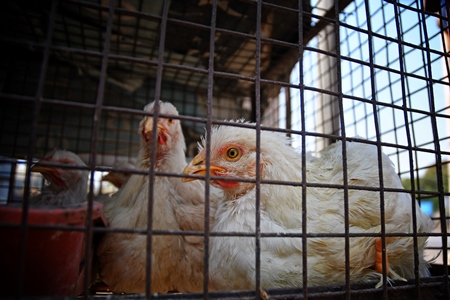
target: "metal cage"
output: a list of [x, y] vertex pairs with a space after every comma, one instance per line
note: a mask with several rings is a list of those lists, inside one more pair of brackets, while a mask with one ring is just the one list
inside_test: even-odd
[[[8, 254], [3, 246], [0, 268], [3, 277], [12, 280], [10, 292], [0, 287], [0, 296], [27, 297], [34, 294], [28, 287], [29, 265], [35, 262], [26, 258], [35, 233], [56, 231], [82, 234], [80, 241], [83, 254], [80, 259], [76, 289], [69, 296], [81, 295], [86, 298], [250, 298], [260, 297], [259, 284], [260, 268], [255, 266], [257, 289], [242, 291], [211, 291], [208, 287], [208, 268], [205, 269], [204, 289], [202, 293], [152, 294], [149, 282], [146, 295], [109, 295], [109, 290], [92, 284], [96, 277], [95, 268], [91, 263], [97, 241], [107, 232], [122, 231], [110, 227], [95, 202], [97, 196], [116, 192], [118, 188], [102, 179], [108, 172], [135, 174], [153, 179], [159, 176], [182, 177], [180, 173], [159, 173], [152, 163], [147, 173], [133, 170], [139, 146], [138, 124], [144, 115], [143, 106], [157, 98], [170, 102], [178, 109], [185, 139], [187, 162], [197, 154], [197, 144], [203, 134], [214, 126], [242, 118], [255, 123], [255, 131], [274, 130], [290, 136], [293, 147], [316, 154], [335, 141], [355, 141], [373, 144], [390, 157], [406, 190], [433, 219], [436, 228], [430, 233], [426, 254], [431, 263], [431, 278], [408, 278], [407, 282], [386, 282], [378, 289], [371, 283], [355, 283], [346, 278], [344, 285], [301, 286], [266, 290], [268, 297], [276, 299], [310, 298], [315, 299], [449, 299], [448, 246], [450, 133], [449, 52], [448, 1], [288, 0], [153, 0], [60, 0], [32, 1], [19, 0], [2, 2], [1, 16], [0, 97], [2, 101], [0, 135], [0, 207], [17, 206], [22, 212], [12, 221], [10, 212], [3, 213], [0, 222], [1, 245], [15, 243], [17, 263], [7, 271]], [[30, 172], [30, 166], [54, 148], [67, 149], [79, 155], [90, 174], [83, 218], [96, 221], [74, 224], [34, 223], [29, 199], [46, 184], [41, 175]], [[147, 231], [135, 230], [137, 234], [160, 235], [203, 235], [205, 250], [212, 234], [209, 230], [197, 232], [152, 231], [151, 226]], [[52, 287], [38, 296], [55, 296]], [[253, 236], [258, 241], [264, 233], [256, 231]], [[15, 229], [14, 240], [7, 232]]]

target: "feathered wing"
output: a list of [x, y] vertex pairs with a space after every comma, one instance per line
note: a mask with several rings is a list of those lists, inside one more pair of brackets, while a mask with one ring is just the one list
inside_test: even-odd
[[[152, 291], [163, 292], [174, 291], [201, 291], [203, 280], [203, 236], [152, 235]], [[102, 279], [116, 291], [127, 292], [145, 292], [145, 272], [147, 256], [146, 254], [147, 236], [139, 234], [111, 234], [106, 235], [97, 251], [100, 260]], [[154, 193], [153, 230], [167, 230], [178, 231], [182, 230], [203, 231], [204, 217], [204, 205], [198, 204], [184, 203], [184, 200], [175, 189], [166, 190], [170, 184], [165, 180], [154, 180]], [[133, 175], [118, 198], [121, 204], [117, 206], [121, 213], [111, 217], [111, 208], [107, 206], [106, 214], [113, 228], [146, 229], [147, 221], [148, 201], [135, 201], [148, 196], [148, 177], [137, 175]], [[158, 197], [157, 193], [164, 193], [164, 197]], [[211, 203], [212, 213], [214, 212], [214, 202]], [[168, 201], [167, 205], [162, 205], [161, 201]]]
[[[380, 204], [382, 196], [384, 204], [384, 211], [385, 233], [413, 234], [413, 204], [415, 206], [417, 233], [423, 233], [430, 232], [432, 219], [421, 210], [417, 201], [411, 199], [410, 195], [404, 192], [388, 191], [381, 192], [377, 190], [371, 191], [356, 188], [348, 189], [350, 232], [357, 232], [361, 230], [377, 233], [381, 233], [381, 213]], [[395, 170], [391, 161], [385, 154], [381, 153], [382, 163], [382, 173], [379, 172], [378, 163], [378, 151], [375, 146], [359, 143], [346, 143], [347, 153], [347, 165], [348, 185], [353, 186], [358, 186], [380, 188], [380, 174], [383, 179], [383, 188], [388, 189], [403, 189], [400, 179]], [[397, 274], [405, 278], [414, 278], [414, 252], [413, 237], [399, 237], [391, 238], [387, 244], [387, 251], [390, 268]], [[328, 166], [334, 170], [335, 176], [330, 182], [342, 185], [342, 143], [339, 142], [325, 150], [319, 160], [323, 167]], [[427, 237], [418, 237], [417, 242], [420, 276], [429, 276], [428, 265], [424, 259], [423, 253]], [[356, 247], [353, 253], [357, 253], [360, 248]]]

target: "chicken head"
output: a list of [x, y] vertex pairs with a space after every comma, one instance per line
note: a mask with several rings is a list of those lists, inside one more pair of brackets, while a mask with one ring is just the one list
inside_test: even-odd
[[[212, 185], [223, 190], [228, 199], [235, 199], [253, 189], [255, 185], [257, 165], [256, 160], [256, 138], [255, 131], [250, 129], [227, 127], [222, 126], [213, 128], [210, 157], [210, 165], [209, 170], [206, 165], [206, 156], [205, 139], [203, 139], [203, 146], [200, 146], [199, 152], [186, 167], [183, 172], [184, 174], [197, 175], [204, 175], [208, 172], [213, 177], [210, 181]], [[261, 177], [263, 179], [264, 164], [263, 155], [261, 155], [261, 160], [259, 165]], [[182, 182], [189, 182], [198, 179], [193, 177], [184, 177]], [[241, 137], [238, 140], [237, 136]]]
[[[160, 162], [170, 153], [170, 149], [181, 147], [181, 149], [185, 150], [185, 144], [181, 129], [180, 120], [172, 118], [162, 117], [157, 117], [156, 131], [154, 131], [154, 116], [145, 116], [140, 123], [139, 132], [141, 136], [141, 146], [145, 149], [145, 153], [143, 161], [149, 164], [149, 160], [152, 148], [156, 149], [156, 163]], [[159, 101], [159, 114], [178, 116], [178, 111], [171, 103]], [[144, 107], [144, 111], [150, 113], [154, 113], [155, 109], [155, 101]], [[156, 143], [155, 147], [152, 147], [153, 134], [156, 134]]]
[[[72, 189], [80, 185], [81, 182], [87, 182], [88, 178], [88, 170], [69, 168], [65, 168], [41, 165], [34, 164], [30, 170], [33, 172], [40, 172], [48, 182], [50, 189], [54, 191]], [[55, 164], [59, 164], [67, 166], [80, 167], [86, 167], [85, 163], [75, 154], [69, 151], [61, 150], [54, 150], [44, 155], [46, 156], [39, 161]]]

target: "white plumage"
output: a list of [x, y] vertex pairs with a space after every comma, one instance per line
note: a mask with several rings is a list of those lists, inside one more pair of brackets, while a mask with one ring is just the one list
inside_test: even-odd
[[[46, 185], [42, 189], [41, 193], [30, 198], [30, 204], [37, 205], [51, 205], [62, 206], [76, 204], [86, 201], [89, 171], [85, 169], [66, 168], [49, 166], [36, 164], [31, 167], [31, 172], [40, 172], [44, 177], [46, 181]], [[56, 149], [48, 153], [39, 161], [75, 167], [82, 167], [86, 168], [86, 165], [75, 153], [68, 151]]]
[[[380, 191], [365, 190], [360, 187], [380, 187], [377, 152], [376, 146], [360, 143], [346, 143], [347, 157], [349, 233], [381, 233], [380, 206]], [[209, 262], [211, 281], [215, 289], [255, 289], [255, 237], [211, 237]], [[212, 176], [255, 179], [256, 169], [256, 130], [226, 126], [220, 126], [212, 129], [211, 135], [210, 170]], [[299, 287], [303, 286], [302, 269], [302, 238], [280, 237], [261, 238], [261, 287], [265, 289], [280, 287]], [[261, 233], [302, 233], [302, 186], [260, 184], [260, 223]], [[222, 189], [226, 195], [226, 200], [219, 203], [212, 232], [255, 232], [256, 196], [255, 183], [215, 179], [210, 183]], [[307, 238], [307, 271], [308, 285], [345, 284], [345, 245], [343, 237]], [[260, 159], [261, 179], [302, 183], [302, 156], [289, 145], [289, 140], [282, 134], [261, 130]], [[311, 187], [306, 190], [307, 224], [307, 233], [345, 233], [344, 188]], [[342, 143], [338, 142], [322, 152], [320, 158], [306, 154], [306, 183], [343, 185], [343, 168]], [[350, 241], [350, 281], [380, 280], [381, 273], [375, 270], [375, 237], [352, 237]], [[412, 233], [412, 200], [408, 194], [397, 192], [383, 192], [386, 233]], [[392, 279], [414, 278], [414, 246], [412, 237], [386, 238], [389, 268], [387, 273]], [[383, 183], [385, 188], [403, 188], [388, 156], [382, 154]], [[206, 153], [204, 140], [199, 153], [183, 171], [187, 174], [204, 174]], [[428, 276], [427, 264], [423, 257], [426, 237], [419, 237], [417, 245], [420, 276]], [[429, 232], [431, 224], [430, 218], [422, 212], [416, 202], [417, 232]]]
[[[176, 290], [182, 292], [201, 291], [203, 286], [203, 236], [152, 235], [152, 276], [151, 286], [152, 292], [166, 292]], [[106, 233], [97, 250], [100, 277], [114, 292], [135, 293], [144, 293], [146, 286], [146, 252], [147, 236], [143, 234], [130, 234]], [[169, 230], [176, 231], [185, 230], [204, 231], [205, 202], [204, 185], [199, 182], [184, 183], [177, 177], [155, 176], [153, 187], [153, 230]], [[160, 172], [181, 173], [186, 164], [185, 155], [185, 143], [179, 120], [175, 119], [159, 117], [157, 127], [157, 144], [152, 146], [153, 116], [143, 117], [140, 126], [141, 145], [137, 158], [136, 169], [148, 171], [151, 164], [150, 160], [152, 149], [156, 149], [155, 171]], [[112, 228], [147, 229], [149, 189], [149, 176], [133, 174], [126, 183], [105, 205], [105, 214]], [[160, 114], [179, 116], [176, 108], [168, 102], [159, 102]], [[155, 101], [143, 108], [147, 112], [153, 112]], [[211, 216], [215, 212], [214, 195], [211, 195]]]

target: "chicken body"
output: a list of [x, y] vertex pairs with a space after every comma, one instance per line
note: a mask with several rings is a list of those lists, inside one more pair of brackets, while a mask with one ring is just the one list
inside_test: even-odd
[[[32, 172], [39, 172], [44, 176], [47, 185], [44, 186], [40, 194], [37, 195], [30, 198], [30, 204], [37, 205], [51, 205], [60, 206], [76, 204], [86, 201], [89, 171], [85, 169], [80, 169], [64, 168], [41, 165], [34, 165], [30, 168]], [[85, 163], [73, 152], [62, 150], [53, 150], [45, 155], [39, 162], [45, 162], [77, 167], [87, 167]]]
[[[197, 236], [163, 235], [153, 235], [152, 242], [151, 265], [152, 269], [151, 288], [152, 292], [166, 292], [176, 290], [180, 292], [190, 292], [201, 291], [203, 287], [203, 237]], [[113, 292], [136, 293], [144, 293], [146, 288], [147, 236], [144, 234], [112, 233], [105, 234], [97, 250], [100, 279], [110, 286]], [[170, 230], [174, 231], [187, 230], [204, 231], [205, 196], [204, 185], [199, 182], [183, 183], [178, 177], [155, 176], [153, 187], [153, 230]], [[149, 176], [133, 174], [124, 185], [105, 205], [105, 214], [112, 228], [147, 229], [149, 192]], [[159, 117], [158, 122], [156, 150], [155, 171], [162, 172], [181, 173], [186, 164], [185, 153], [185, 143], [179, 120]], [[151, 166], [150, 158], [152, 149], [153, 117], [148, 115], [140, 123], [141, 146], [138, 154], [136, 166], [136, 170], [148, 170]], [[161, 114], [178, 115], [176, 108], [168, 102], [159, 102]], [[154, 112], [154, 101], [143, 109], [147, 112]], [[212, 194], [210, 210], [213, 216], [215, 204]]]
[[[303, 253], [302, 239], [295, 237], [263, 237], [260, 241], [261, 287], [265, 289], [281, 287], [299, 287], [303, 286], [302, 255], [307, 255], [307, 273], [308, 285], [345, 284], [345, 243], [343, 237], [307, 237], [307, 252]], [[361, 189], [363, 187], [380, 187], [377, 147], [359, 143], [346, 143], [348, 186], [360, 186], [360, 189], [348, 189], [348, 205], [349, 233], [376, 234], [381, 233], [380, 191]], [[255, 289], [255, 237], [211, 237], [209, 265], [211, 281], [215, 289]], [[212, 176], [256, 179], [256, 130], [226, 126], [214, 127], [211, 133], [210, 171]], [[300, 235], [302, 231], [302, 186], [268, 184], [262, 183], [260, 187], [260, 233], [295, 233]], [[210, 182], [224, 191], [227, 199], [219, 203], [212, 232], [236, 232], [255, 233], [256, 197], [255, 183], [214, 179]], [[283, 135], [261, 130], [260, 159], [261, 180], [273, 180], [302, 183], [302, 156], [288, 145], [288, 140]], [[344, 188], [312, 187], [306, 189], [306, 221], [308, 233], [345, 233]], [[343, 185], [342, 143], [337, 143], [322, 152], [320, 158], [306, 154], [306, 183]], [[375, 270], [375, 236], [367, 237], [351, 237], [349, 242], [350, 258], [350, 281], [380, 280], [381, 274]], [[397, 192], [383, 192], [386, 233], [413, 233], [412, 200], [408, 194]], [[414, 246], [412, 237], [393, 237], [386, 246], [389, 262], [388, 274], [394, 279], [414, 277]], [[401, 183], [388, 157], [382, 154], [383, 188], [402, 188]], [[184, 170], [185, 174], [203, 174], [207, 172], [205, 164], [206, 153], [203, 145], [198, 154]], [[427, 264], [423, 257], [426, 237], [419, 237], [417, 242], [419, 271], [420, 276], [428, 276]], [[431, 223], [430, 218], [422, 212], [416, 202], [417, 232], [429, 232]]]

